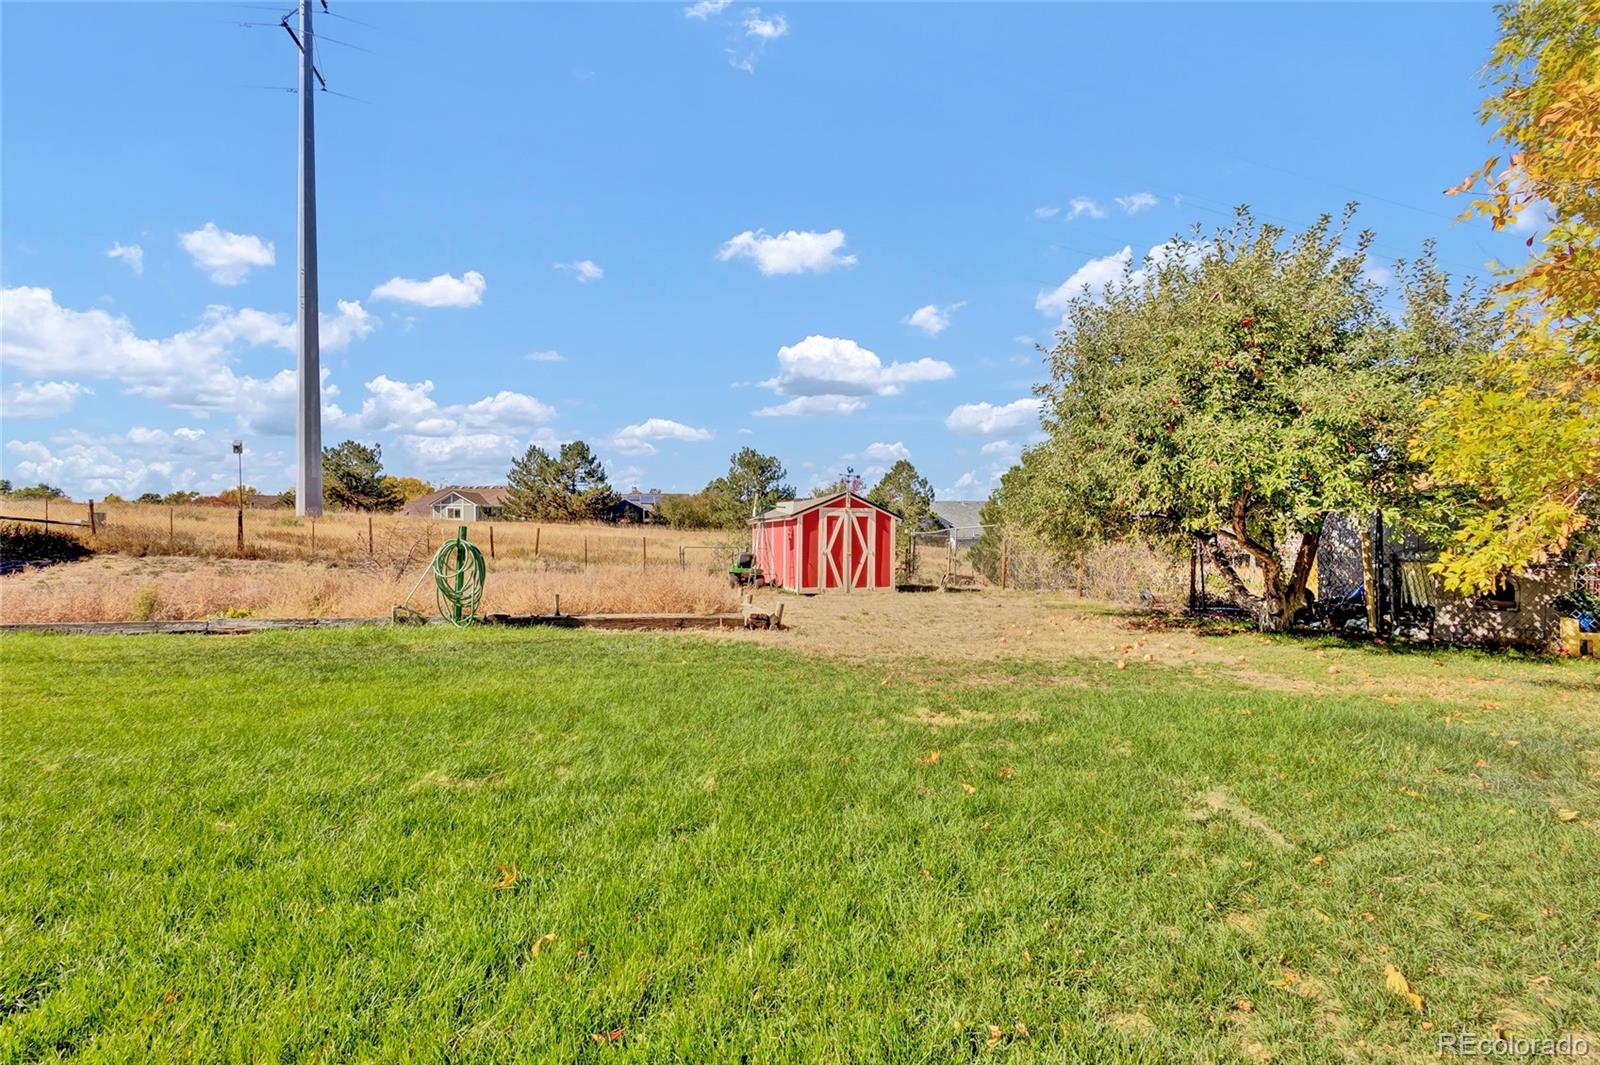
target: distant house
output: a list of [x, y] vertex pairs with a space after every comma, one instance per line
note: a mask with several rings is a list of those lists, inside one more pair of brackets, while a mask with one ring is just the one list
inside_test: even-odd
[[414, 500], [402, 508], [402, 513], [409, 516], [428, 517], [443, 520], [467, 522], [503, 517], [508, 488], [501, 486], [449, 486]]
[[932, 503], [931, 508], [936, 527], [947, 532], [952, 547], [963, 547], [976, 543], [982, 535], [981, 510], [984, 505], [983, 501], [936, 501]]
[[621, 495], [608, 513], [607, 520], [620, 523], [650, 524], [664, 521], [661, 512], [662, 493], [658, 490], [642, 492], [635, 487], [630, 492]]

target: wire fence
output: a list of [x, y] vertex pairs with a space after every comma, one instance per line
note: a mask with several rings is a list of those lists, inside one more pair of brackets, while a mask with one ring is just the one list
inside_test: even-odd
[[525, 560], [563, 568], [598, 566], [668, 567], [713, 571], [726, 568], [748, 542], [738, 533], [651, 526], [620, 527], [611, 525], [489, 521], [466, 522], [396, 514], [334, 512], [317, 519], [299, 517], [281, 508], [113, 503], [103, 504], [10, 498], [0, 500], [0, 522], [34, 526], [75, 536], [94, 549], [113, 553], [283, 560], [374, 560], [400, 569], [427, 557], [464, 524], [469, 538], [490, 560]]

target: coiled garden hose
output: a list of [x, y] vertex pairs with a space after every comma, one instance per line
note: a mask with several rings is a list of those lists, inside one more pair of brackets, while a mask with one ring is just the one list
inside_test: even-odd
[[456, 537], [446, 541], [434, 555], [432, 565], [436, 594], [436, 604], [441, 616], [456, 626], [468, 626], [474, 621], [482, 596], [486, 574], [485, 562], [481, 551], [467, 539], [467, 527], [460, 526]]

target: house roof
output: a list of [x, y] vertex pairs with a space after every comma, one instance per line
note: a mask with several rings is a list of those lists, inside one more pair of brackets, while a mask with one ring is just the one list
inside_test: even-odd
[[931, 511], [942, 527], [948, 529], [964, 529], [981, 527], [981, 510], [984, 505], [983, 501], [936, 501], [931, 504]]
[[851, 495], [858, 501], [898, 518], [898, 514], [889, 508], [873, 502], [858, 493], [849, 493], [843, 490], [805, 499], [785, 501], [752, 519], [752, 521], [778, 520], [794, 516], [835, 501], [847, 495]]
[[413, 516], [429, 516], [436, 504], [456, 495], [481, 507], [498, 507], [504, 505], [509, 487], [501, 485], [481, 485], [477, 486], [448, 486], [412, 501], [403, 508], [402, 513]]

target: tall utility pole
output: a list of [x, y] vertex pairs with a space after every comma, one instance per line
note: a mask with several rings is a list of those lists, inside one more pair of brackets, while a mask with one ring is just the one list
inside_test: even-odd
[[316, 229], [314, 118], [313, 78], [315, 74], [312, 17], [312, 0], [299, 0], [299, 98], [298, 293], [299, 346], [298, 351], [298, 385], [296, 514], [315, 518], [322, 514], [321, 415], [319, 320]]

